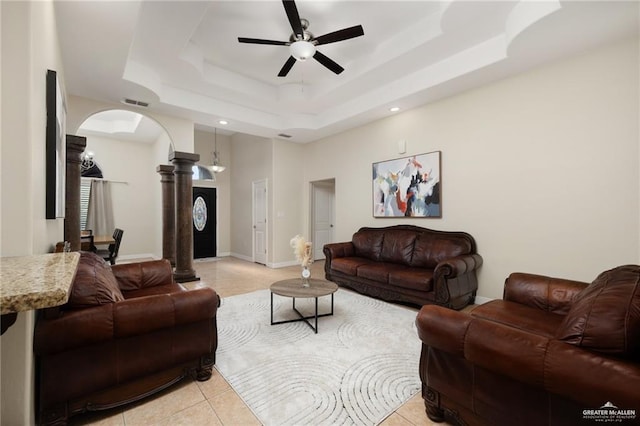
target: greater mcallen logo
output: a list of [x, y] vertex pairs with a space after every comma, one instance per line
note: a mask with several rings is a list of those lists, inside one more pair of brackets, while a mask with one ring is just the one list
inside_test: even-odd
[[582, 413], [583, 419], [588, 420], [592, 420], [596, 422], [622, 422], [636, 419], [636, 409], [621, 409], [609, 402], [608, 402], [598, 409], [585, 409]]

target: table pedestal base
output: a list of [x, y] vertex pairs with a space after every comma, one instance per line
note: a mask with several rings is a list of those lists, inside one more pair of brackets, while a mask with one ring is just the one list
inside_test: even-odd
[[[274, 325], [287, 323], [304, 321], [317, 335], [318, 331], [318, 318], [328, 316], [332, 316], [334, 312], [334, 301], [333, 292], [331, 295], [331, 309], [329, 313], [319, 314], [318, 311], [318, 297], [315, 297], [315, 314], [311, 316], [305, 316], [296, 308], [295, 303], [296, 298], [294, 296], [292, 299], [292, 308], [300, 318], [295, 319], [278, 321], [274, 321], [273, 308], [273, 297], [274, 293], [271, 293], [271, 325]], [[315, 326], [308, 321], [311, 319], [315, 319]]]

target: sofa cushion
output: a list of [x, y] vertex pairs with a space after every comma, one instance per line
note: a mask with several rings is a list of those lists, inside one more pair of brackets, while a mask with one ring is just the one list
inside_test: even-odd
[[585, 348], [613, 355], [640, 357], [640, 265], [627, 265], [618, 267], [602, 273], [587, 287], [576, 296], [568, 313], [558, 330], [556, 338], [571, 344]]
[[357, 268], [357, 277], [368, 279], [376, 282], [383, 283], [388, 283], [388, 278], [391, 271], [402, 270], [407, 268], [406, 266], [390, 263], [379, 262], [375, 262], [370, 264], [362, 265]]
[[390, 271], [388, 280], [389, 284], [397, 287], [428, 292], [432, 291], [433, 287], [433, 270], [421, 268], [410, 268], [406, 268]]
[[340, 272], [347, 275], [356, 276], [357, 274], [357, 270], [359, 266], [374, 263], [374, 261], [368, 259], [357, 257], [346, 257], [344, 258], [340, 258], [334, 259], [331, 263], [331, 269], [333, 273], [333, 271]]
[[101, 257], [94, 253], [90, 252], [81, 252], [81, 256], [73, 283], [69, 299], [65, 307], [71, 309], [82, 308], [116, 302], [124, 300], [123, 296], [111, 269], [111, 266], [104, 261]]
[[361, 230], [355, 233], [352, 238], [352, 242], [354, 246], [355, 256], [375, 260], [379, 260], [380, 254], [382, 247], [384, 232], [380, 230], [367, 229], [369, 230]]
[[410, 265], [414, 248], [414, 244], [416, 239], [416, 232], [405, 230], [395, 230], [393, 231], [386, 231], [383, 238], [382, 249], [380, 256], [380, 260], [399, 264]]
[[444, 237], [427, 234], [421, 234], [416, 239], [411, 262], [411, 266], [431, 268], [435, 268], [439, 262], [458, 256], [472, 253], [472, 248], [469, 240], [460, 236], [450, 236]]

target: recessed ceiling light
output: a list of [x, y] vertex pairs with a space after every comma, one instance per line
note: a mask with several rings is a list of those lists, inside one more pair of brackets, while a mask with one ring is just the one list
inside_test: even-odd
[[225, 120], [219, 120], [219, 124], [224, 125], [228, 124], [229, 123]]
[[400, 110], [400, 108], [398, 107], [392, 107], [388, 110], [391, 112], [396, 112]]

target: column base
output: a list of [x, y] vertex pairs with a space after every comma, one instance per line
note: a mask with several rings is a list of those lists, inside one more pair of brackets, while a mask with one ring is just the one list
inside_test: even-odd
[[195, 275], [195, 271], [183, 271], [181, 272], [174, 272], [174, 280], [178, 283], [182, 283], [189, 282], [198, 281], [201, 279]]

